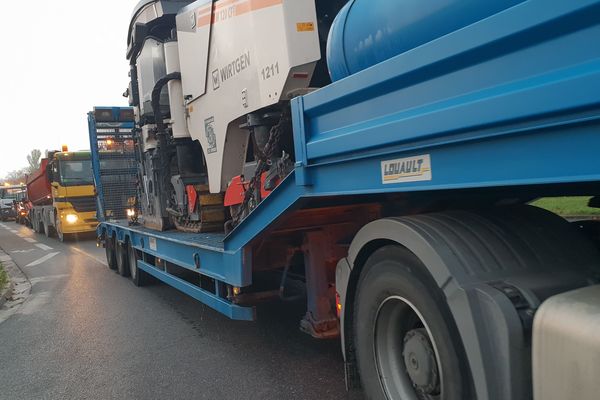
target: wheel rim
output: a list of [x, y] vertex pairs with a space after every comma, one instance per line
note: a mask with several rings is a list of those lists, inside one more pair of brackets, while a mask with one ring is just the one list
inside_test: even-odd
[[377, 311], [374, 327], [374, 354], [381, 387], [388, 400], [437, 400], [442, 398], [443, 391], [442, 382], [442, 371], [438, 350], [428, 325], [419, 310], [409, 301], [399, 296], [390, 296], [383, 301]]

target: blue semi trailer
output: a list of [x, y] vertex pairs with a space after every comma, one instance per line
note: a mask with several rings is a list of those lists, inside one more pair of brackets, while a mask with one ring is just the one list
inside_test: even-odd
[[[278, 160], [260, 156], [265, 141], [252, 117], [237, 124], [250, 142], [242, 171], [221, 192], [195, 175], [169, 175], [174, 194], [162, 204], [150, 196], [168, 192], [160, 175], [170, 168], [183, 171], [184, 143], [175, 135], [178, 110], [162, 108], [159, 97], [168, 80], [171, 100], [181, 84], [186, 92], [186, 52], [181, 42], [207, 22], [219, 34], [224, 18], [242, 18], [242, 10], [258, 13], [292, 4], [288, 1], [202, 1], [193, 2], [142, 1], [133, 16], [129, 41], [132, 82], [129, 92], [132, 107], [96, 107], [88, 116], [98, 199], [99, 241], [105, 246], [108, 265], [140, 286], [153, 276], [233, 319], [254, 320], [258, 302], [306, 299], [306, 313], [299, 328], [317, 338], [340, 337], [348, 389], [362, 389], [369, 399], [462, 399], [501, 400], [597, 399], [600, 388], [600, 226], [596, 220], [571, 222], [527, 203], [544, 196], [600, 195], [600, 0], [543, 1], [363, 1], [317, 2], [315, 19], [298, 21], [297, 32], [321, 31], [321, 50], [330, 74], [318, 90], [300, 89], [267, 110], [280, 116], [269, 132], [280, 132], [284, 116], [289, 117], [291, 150]], [[141, 66], [147, 36], [166, 46], [177, 38], [164, 25], [176, 21], [182, 67], [153, 82], [152, 119], [139, 89], [147, 78]], [[216, 126], [208, 118], [197, 145], [209, 165]], [[198, 211], [209, 209], [224, 217], [222, 229], [205, 229]], [[182, 118], [193, 121], [195, 99], [184, 95]], [[253, 62], [251, 51], [245, 60], [231, 65], [241, 77]], [[144, 218], [164, 223], [166, 215], [176, 219], [173, 228], [145, 225]], [[206, 93], [226, 90], [218, 70]], [[252, 87], [240, 92], [240, 108], [252, 101]], [[185, 208], [176, 210], [176, 198], [184, 191]], [[324, 18], [329, 6], [336, 10], [336, 20]], [[192, 28], [182, 26], [192, 11]], [[317, 63], [312, 77], [322, 77]], [[269, 187], [270, 173], [280, 173]], [[189, 179], [178, 191], [176, 181]]]

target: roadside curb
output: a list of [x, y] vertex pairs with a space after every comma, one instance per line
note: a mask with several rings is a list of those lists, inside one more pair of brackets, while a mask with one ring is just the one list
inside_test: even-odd
[[0, 248], [0, 260], [9, 278], [9, 282], [7, 286], [0, 294], [0, 309], [8, 302], [11, 303], [16, 303], [15, 305], [21, 304], [29, 294], [31, 288], [31, 284], [26, 276], [8, 254]]

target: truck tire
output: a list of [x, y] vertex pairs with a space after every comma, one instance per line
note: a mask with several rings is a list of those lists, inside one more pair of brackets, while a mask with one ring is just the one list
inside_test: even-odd
[[130, 272], [130, 276], [132, 281], [135, 286], [139, 287], [144, 286], [148, 283], [149, 277], [145, 271], [138, 269], [137, 264], [138, 257], [137, 252], [133, 247], [130, 240], [127, 243], [127, 250], [129, 262]]
[[434, 399], [461, 400], [470, 398], [471, 380], [463, 348], [456, 326], [441, 292], [415, 255], [400, 246], [389, 245], [375, 251], [367, 261], [359, 279], [354, 308], [354, 333], [357, 362], [362, 383], [368, 399], [375, 400]]
[[33, 220], [32, 218], [32, 223], [34, 231], [37, 233], [41, 233], [45, 230], [43, 230], [43, 225], [42, 221], [39, 220], [37, 216], [34, 216]]
[[116, 256], [117, 270], [119, 274], [124, 277], [128, 277], [130, 273], [129, 260], [128, 255], [127, 248], [125, 243], [120, 243], [117, 241], [115, 242]]
[[111, 237], [106, 237], [105, 242], [105, 250], [108, 268], [112, 270], [116, 270], [117, 268], [115, 248], [115, 244], [116, 238], [113, 236], [109, 236]]
[[58, 240], [63, 243], [71, 239], [71, 235], [63, 233], [62, 230], [59, 219], [55, 217], [55, 230]]
[[43, 228], [45, 236], [49, 238], [53, 236], [53, 227], [49, 225], [45, 220], [43, 223]]

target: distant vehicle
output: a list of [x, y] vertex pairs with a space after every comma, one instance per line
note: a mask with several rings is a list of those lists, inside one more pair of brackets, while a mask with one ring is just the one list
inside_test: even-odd
[[14, 207], [16, 215], [15, 220], [16, 223], [24, 225], [31, 226], [29, 220], [29, 212], [31, 208], [31, 203], [27, 199], [23, 199], [18, 201], [16, 199], [14, 202]]
[[50, 152], [48, 158], [42, 159], [40, 169], [27, 178], [27, 196], [31, 206], [28, 212], [29, 223], [34, 230], [39, 233], [45, 233], [48, 237], [56, 233], [59, 240], [63, 241], [76, 234], [94, 232], [97, 226], [96, 211], [96, 206], [91, 165], [90, 152], [70, 152], [64, 145], [62, 151]]
[[2, 198], [4, 199], [0, 199], [0, 220], [2, 221], [6, 221], [11, 219], [15, 219], [17, 214], [16, 213], [13, 203], [14, 203], [13, 199], [7, 198]]

